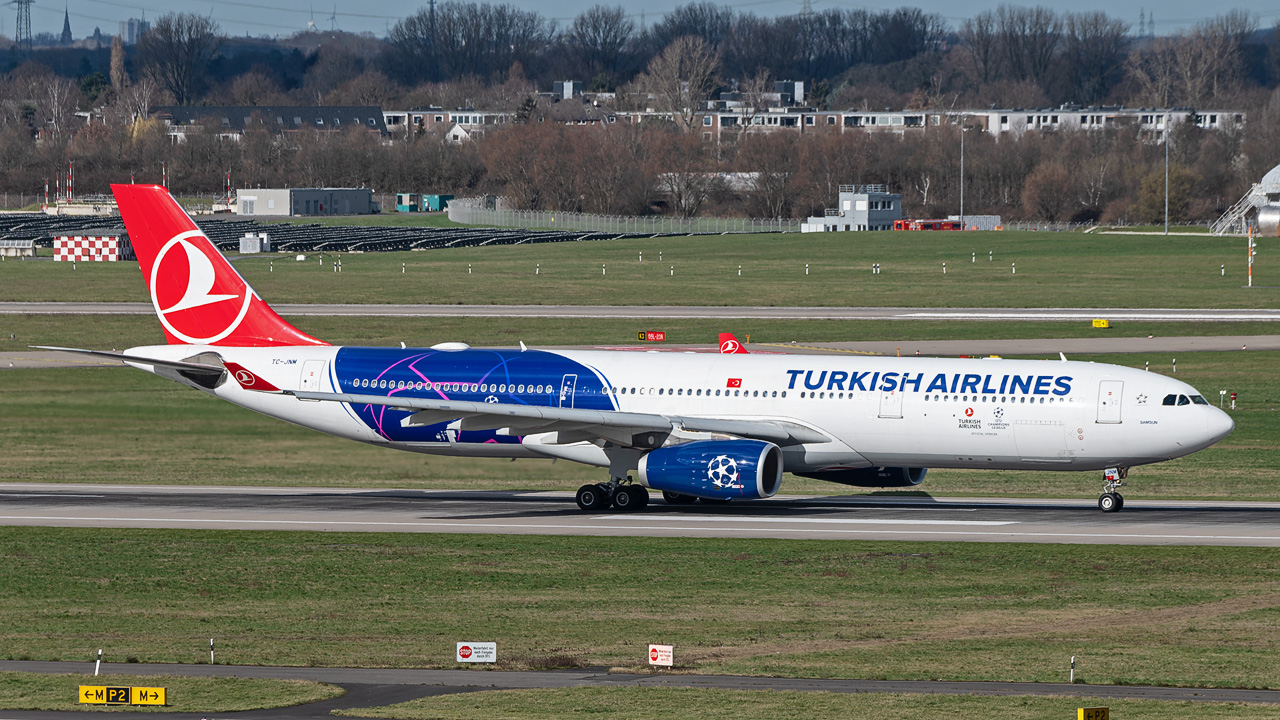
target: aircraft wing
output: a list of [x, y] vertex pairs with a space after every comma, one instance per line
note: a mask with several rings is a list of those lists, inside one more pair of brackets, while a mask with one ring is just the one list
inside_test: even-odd
[[[661, 444], [666, 435], [676, 430], [719, 433], [768, 441], [783, 445], [829, 442], [830, 438], [808, 427], [781, 420], [750, 420], [707, 418], [575, 408], [563, 408], [515, 404], [440, 400], [406, 397], [301, 391], [283, 391], [302, 400], [380, 405], [413, 412], [404, 422], [410, 425], [428, 425], [458, 420], [462, 430], [490, 430], [504, 428], [523, 434], [558, 432], [562, 443], [602, 438], [628, 447], [652, 447]], [[649, 438], [656, 433], [660, 438]]]

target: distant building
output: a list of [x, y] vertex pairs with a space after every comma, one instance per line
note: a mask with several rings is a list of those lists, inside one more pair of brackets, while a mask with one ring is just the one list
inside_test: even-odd
[[64, 24], [60, 38], [60, 45], [65, 46], [70, 46], [74, 41], [69, 21], [69, 9], [64, 9]]
[[119, 34], [123, 44], [129, 45], [136, 44], [149, 29], [150, 23], [144, 19], [129, 18], [131, 19], [119, 22]]
[[894, 222], [902, 218], [901, 194], [887, 192], [887, 185], [873, 184], [869, 185], [839, 185], [838, 207], [826, 209], [823, 217], [810, 217], [801, 227], [802, 232], [827, 232], [850, 231], [893, 230]]
[[383, 137], [388, 135], [383, 111], [377, 106], [161, 106], [153, 109], [151, 115], [166, 124], [170, 138], [175, 142], [184, 142], [188, 133], [211, 130], [228, 139], [238, 139], [248, 130], [259, 128], [269, 132], [285, 134], [305, 131], [334, 132], [348, 131], [354, 127]]
[[109, 262], [135, 260], [135, 256], [124, 228], [84, 229], [81, 235], [63, 235], [54, 238], [54, 260], [64, 262]]
[[314, 188], [268, 189], [241, 189], [237, 193], [236, 212], [242, 215], [271, 216], [308, 216], [365, 215], [379, 213], [379, 205], [373, 201], [371, 188]]

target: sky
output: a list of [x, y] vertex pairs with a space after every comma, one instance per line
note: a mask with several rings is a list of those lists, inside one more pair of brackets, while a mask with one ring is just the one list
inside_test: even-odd
[[[397, 21], [426, 5], [400, 0], [313, 0], [307, 3], [296, 0], [100, 0], [36, 0], [31, 10], [32, 33], [61, 34], [64, 9], [70, 13], [72, 33], [78, 39], [92, 34], [96, 26], [105, 34], [118, 33], [118, 23], [131, 17], [154, 18], [171, 10], [211, 14], [228, 35], [285, 36], [307, 28], [309, 22], [322, 31], [336, 25], [339, 30], [384, 35]], [[1183, 0], [1082, 0], [1071, 3], [1072, 10], [1103, 10], [1136, 26], [1141, 12], [1154, 13], [1156, 34], [1169, 34], [1211, 17], [1213, 12], [1234, 7], [1254, 13], [1262, 27], [1272, 26], [1280, 17], [1280, 5], [1259, 0], [1242, 0], [1221, 6]], [[815, 12], [833, 8], [881, 10], [911, 5], [943, 16], [955, 27], [966, 18], [1001, 4], [996, 0], [921, 0], [900, 5], [888, 2], [859, 2], [836, 0], [811, 0]], [[596, 4], [617, 5], [611, 0], [504, 0], [509, 3], [567, 24], [578, 13]], [[738, 10], [764, 16], [799, 13], [803, 0], [735, 0], [723, 4]], [[636, 23], [660, 21], [662, 14], [687, 3], [683, 0], [656, 0], [652, 2], [625, 2], [624, 7], [633, 8]], [[0, 34], [12, 37], [16, 23], [16, 7], [0, 4]], [[1010, 2], [1027, 6], [1041, 4], [1062, 9], [1060, 3]]]

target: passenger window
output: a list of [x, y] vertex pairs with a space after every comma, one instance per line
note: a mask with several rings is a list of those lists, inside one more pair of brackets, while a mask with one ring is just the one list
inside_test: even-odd
[[1188, 397], [1184, 395], [1179, 395], [1178, 398], [1178, 403], [1177, 401], [1178, 406], [1182, 406], [1191, 404], [1191, 403]]
[[1176, 403], [1176, 398], [1177, 396], [1173, 394], [1170, 394], [1165, 396], [1163, 400], [1162, 405], [1167, 406], [1174, 406]]
[[783, 398], [787, 397], [786, 396], [786, 391], [782, 391], [781, 396]]
[[660, 396], [664, 394], [664, 389], [659, 388], [658, 392]]

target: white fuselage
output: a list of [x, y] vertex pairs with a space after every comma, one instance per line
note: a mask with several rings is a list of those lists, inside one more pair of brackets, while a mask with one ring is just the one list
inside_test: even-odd
[[[1234, 426], [1228, 415], [1206, 403], [1190, 385], [1162, 375], [1114, 365], [1079, 362], [947, 358], [779, 355], [724, 355], [697, 353], [590, 351], [540, 351], [578, 364], [593, 376], [570, 388], [568, 401], [584, 408], [589, 400], [617, 410], [673, 416], [782, 421], [811, 428], [831, 440], [783, 447], [785, 470], [802, 472], [871, 467], [1094, 470], [1159, 462], [1193, 453], [1224, 438]], [[398, 440], [362, 419], [347, 403], [306, 402], [291, 396], [249, 391], [230, 380], [206, 392], [261, 413], [335, 436], [412, 451], [456, 455], [516, 457], [560, 457], [606, 466], [610, 461], [589, 443], [579, 443], [577, 449], [545, 446], [543, 438], [510, 432], [511, 442], [468, 442], [445, 430], [433, 439]], [[320, 347], [240, 348], [174, 345], [133, 348], [127, 353], [177, 361], [210, 352], [246, 367], [281, 390], [347, 392], [362, 379], [342, 376], [339, 353], [359, 354], [360, 348]], [[197, 387], [173, 371], [137, 364], [141, 368]], [[421, 397], [437, 397], [428, 383]], [[431, 350], [408, 348], [405, 356]]]

